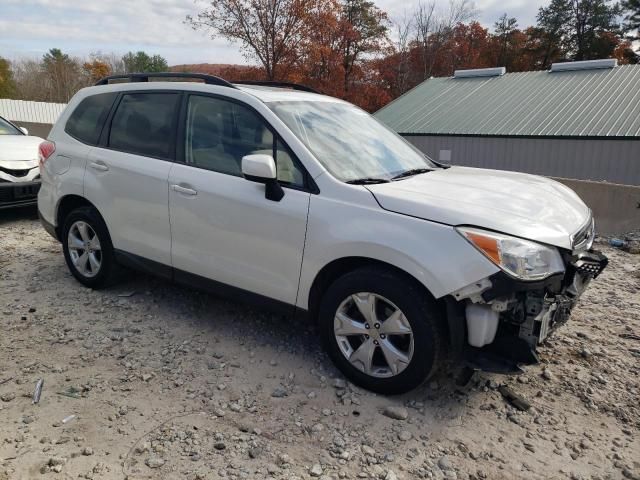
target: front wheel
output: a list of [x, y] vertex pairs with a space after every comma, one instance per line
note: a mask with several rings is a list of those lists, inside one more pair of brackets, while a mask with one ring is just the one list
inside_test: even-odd
[[356, 384], [372, 391], [387, 394], [403, 393], [416, 387], [430, 377], [438, 365], [442, 341], [441, 324], [441, 312], [436, 302], [428, 293], [404, 276], [379, 268], [366, 267], [349, 273], [336, 280], [327, 290], [320, 305], [319, 320], [322, 339], [329, 355], [344, 375]]

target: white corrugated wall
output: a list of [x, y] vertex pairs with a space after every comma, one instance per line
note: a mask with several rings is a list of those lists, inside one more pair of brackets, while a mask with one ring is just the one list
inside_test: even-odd
[[47, 124], [54, 124], [60, 114], [66, 106], [66, 104], [29, 101], [18, 100], [0, 99], [0, 116], [15, 122], [23, 122]]

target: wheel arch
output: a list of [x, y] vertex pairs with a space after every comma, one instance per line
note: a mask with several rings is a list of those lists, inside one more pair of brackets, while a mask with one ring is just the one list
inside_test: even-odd
[[96, 210], [104, 223], [104, 218], [100, 213], [99, 209], [92, 203], [84, 197], [74, 194], [70, 194], [61, 198], [56, 209], [56, 224], [55, 229], [59, 239], [61, 237], [64, 220], [68, 214], [74, 210], [81, 207], [90, 207]]
[[[324, 293], [334, 280], [345, 274], [360, 268], [372, 266], [381, 268], [394, 273], [406, 279], [426, 294], [435, 300], [434, 296], [424, 284], [408, 272], [390, 263], [380, 260], [372, 258], [359, 256], [349, 256], [335, 259], [327, 264], [318, 272], [313, 281], [309, 290], [308, 309], [311, 318], [316, 319], [321, 299]], [[440, 305], [443, 302], [436, 300]]]

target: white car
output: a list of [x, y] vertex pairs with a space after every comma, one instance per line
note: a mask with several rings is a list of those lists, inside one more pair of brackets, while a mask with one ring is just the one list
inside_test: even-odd
[[69, 269], [79, 282], [94, 289], [107, 285], [121, 264], [187, 284], [315, 319], [328, 354], [343, 373], [356, 384], [385, 394], [409, 391], [428, 378], [447, 356], [474, 368], [505, 372], [536, 361], [536, 348], [567, 316], [586, 285], [606, 267], [607, 259], [591, 248], [595, 228], [590, 209], [569, 188], [546, 178], [517, 173], [441, 165], [429, 159], [362, 110], [346, 102], [293, 85], [232, 84], [216, 77], [185, 74], [151, 74], [155, 77], [194, 76], [205, 83], [149, 81], [147, 74], [134, 74], [111, 84], [109, 78], [76, 93], [41, 147], [42, 184], [37, 203], [44, 227], [61, 242]]
[[29, 136], [27, 129], [15, 125], [0, 116], [0, 209], [32, 205], [36, 203], [38, 190], [40, 186], [40, 178], [38, 166], [38, 148], [43, 139], [33, 136]]

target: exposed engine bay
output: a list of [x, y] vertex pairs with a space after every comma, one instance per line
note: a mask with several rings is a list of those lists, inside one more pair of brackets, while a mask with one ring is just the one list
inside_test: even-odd
[[518, 365], [537, 363], [536, 347], [541, 344], [556, 330], [568, 321], [571, 311], [591, 280], [597, 278], [607, 265], [608, 260], [602, 253], [593, 250], [564, 255], [566, 269], [564, 274], [555, 275], [543, 281], [525, 282], [514, 279], [501, 272], [453, 294], [458, 304], [463, 303], [467, 343], [462, 350], [470, 366], [489, 371], [519, 371]]

